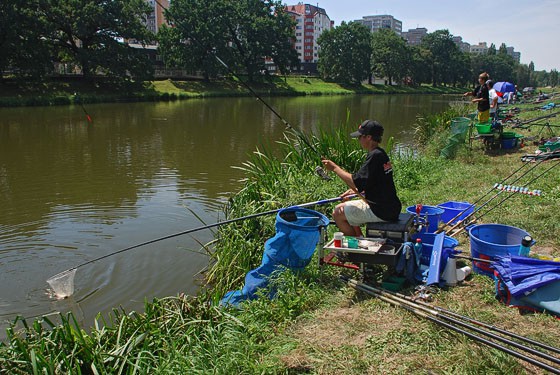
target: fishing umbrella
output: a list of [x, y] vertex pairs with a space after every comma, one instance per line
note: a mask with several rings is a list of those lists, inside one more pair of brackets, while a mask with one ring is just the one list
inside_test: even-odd
[[493, 89], [500, 93], [515, 92], [515, 85], [509, 82], [497, 82], [493, 85]]

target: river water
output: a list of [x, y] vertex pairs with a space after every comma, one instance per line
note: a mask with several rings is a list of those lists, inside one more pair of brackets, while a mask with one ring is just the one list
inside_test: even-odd
[[[141, 311], [145, 300], [183, 293], [196, 294], [200, 275], [208, 260], [201, 245], [212, 240], [212, 231], [205, 230], [144, 246], [79, 267], [74, 278], [74, 295], [61, 301], [50, 294], [46, 280], [55, 274], [136, 244], [222, 220], [221, 209], [230, 195], [241, 187], [242, 172], [237, 169], [258, 146], [281, 140], [286, 127], [273, 113], [253, 98], [218, 98], [152, 103], [104, 104], [80, 106], [18, 108], [0, 108], [0, 339], [5, 338], [5, 326], [18, 315], [28, 318], [72, 310], [84, 327], [91, 326], [97, 313], [105, 315], [115, 307]], [[418, 114], [439, 112], [447, 108], [451, 97], [419, 95], [358, 96], [265, 98], [293, 126], [307, 134], [323, 127], [341, 126], [349, 115], [350, 124], [359, 124], [364, 118], [378, 119], [386, 128], [385, 140], [391, 135], [401, 142], [410, 141], [413, 121]], [[84, 110], [92, 117], [93, 123], [88, 123]]]

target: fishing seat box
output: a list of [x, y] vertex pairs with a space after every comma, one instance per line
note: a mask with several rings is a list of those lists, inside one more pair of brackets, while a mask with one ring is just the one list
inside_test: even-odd
[[385, 252], [381, 250], [375, 254], [368, 254], [347, 252], [347, 261], [357, 263], [372, 265], [385, 265], [391, 267], [395, 267], [397, 264], [403, 248], [403, 244], [395, 244], [392, 251]]
[[398, 221], [391, 222], [374, 222], [366, 223], [366, 237], [371, 238], [387, 238], [399, 243], [403, 243], [408, 241], [408, 235], [413, 222], [413, 216], [408, 213], [400, 213]]
[[[378, 251], [374, 253], [360, 248], [334, 247], [334, 238], [324, 246], [319, 255], [320, 259], [320, 264], [329, 264], [349, 268], [358, 269], [360, 268], [354, 264], [374, 264], [395, 267], [401, 255], [403, 248], [403, 244], [399, 243], [390, 244], [390, 248], [384, 249], [385, 245], [382, 246]], [[339, 253], [345, 254], [342, 263], [353, 263], [353, 265], [347, 266], [332, 261], [333, 257]], [[379, 238], [362, 238], [365, 240], [379, 240]], [[324, 250], [327, 250], [326, 256]]]

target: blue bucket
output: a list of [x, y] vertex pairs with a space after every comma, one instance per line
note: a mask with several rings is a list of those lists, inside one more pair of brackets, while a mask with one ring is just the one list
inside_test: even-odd
[[[523, 238], [530, 234], [520, 228], [499, 224], [481, 224], [472, 227], [469, 231], [471, 255], [476, 258], [491, 260], [496, 256], [517, 255]], [[493, 271], [489, 263], [473, 261], [473, 270], [478, 273], [488, 276], [493, 277]]]
[[[441, 215], [443, 214], [444, 210], [440, 208], [433, 206], [422, 206], [420, 213], [421, 218], [424, 218], [427, 214], [429, 224], [427, 229], [423, 228], [419, 233], [434, 233], [438, 228], [439, 223], [441, 220]], [[405, 210], [411, 215], [416, 216], [416, 205], [410, 206]]]
[[448, 201], [440, 204], [436, 207], [443, 209], [444, 211], [441, 217], [441, 221], [447, 223], [461, 213], [459, 217], [449, 224], [454, 224], [463, 219], [469, 215], [474, 211], [474, 206], [467, 202]]
[[512, 149], [516, 147], [517, 143], [517, 138], [512, 138], [508, 139], [502, 139], [501, 142], [502, 149]]
[[[422, 247], [421, 264], [424, 265], [429, 266], [435, 240], [436, 234], [432, 233], [417, 233], [411, 236], [414, 242], [419, 238], [421, 239], [422, 243]], [[453, 249], [459, 244], [457, 240], [449, 236], [445, 235], [444, 237], [443, 246], [444, 250], [446, 248]]]

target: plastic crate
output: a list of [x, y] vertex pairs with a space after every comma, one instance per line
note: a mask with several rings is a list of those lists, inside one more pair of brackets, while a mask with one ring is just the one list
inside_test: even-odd
[[450, 224], [454, 224], [458, 221], [463, 219], [474, 211], [474, 206], [470, 204], [472, 203], [466, 202], [449, 201], [437, 205], [438, 208], [442, 208], [444, 211], [441, 217], [441, 222], [447, 223], [461, 213], [461, 215]]

